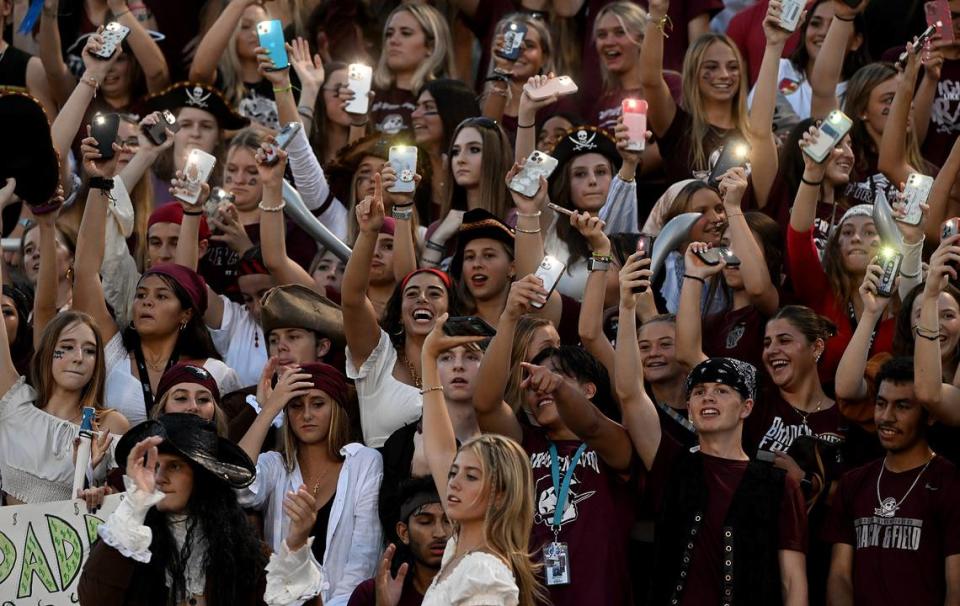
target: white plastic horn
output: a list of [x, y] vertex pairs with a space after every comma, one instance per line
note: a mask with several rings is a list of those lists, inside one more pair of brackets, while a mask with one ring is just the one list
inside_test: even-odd
[[352, 252], [350, 248], [315, 217], [306, 207], [300, 195], [288, 181], [284, 179], [282, 197], [286, 203], [284, 211], [294, 222], [317, 242], [327, 250], [330, 251], [345, 263], [349, 260]]
[[653, 273], [652, 278], [654, 280], [662, 268], [669, 252], [676, 249], [688, 239], [690, 230], [703, 214], [699, 212], [690, 212], [678, 215], [664, 225], [655, 240], [652, 248], [650, 269]]

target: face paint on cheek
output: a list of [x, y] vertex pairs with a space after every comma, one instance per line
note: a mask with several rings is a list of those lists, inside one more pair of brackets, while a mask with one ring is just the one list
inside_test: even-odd
[[62, 359], [64, 356], [64, 352], [60, 350], [55, 350], [53, 353], [53, 359]]

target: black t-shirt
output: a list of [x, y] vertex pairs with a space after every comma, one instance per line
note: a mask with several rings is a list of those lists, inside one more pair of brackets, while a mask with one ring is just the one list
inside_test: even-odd
[[400, 89], [394, 86], [388, 89], [376, 89], [374, 100], [370, 108], [370, 118], [375, 131], [391, 135], [402, 133], [410, 133], [412, 128], [411, 115], [416, 108], [416, 95], [411, 91]]
[[8, 44], [6, 50], [0, 58], [0, 89], [8, 88], [13, 88], [26, 90], [26, 85], [27, 68], [31, 55]]

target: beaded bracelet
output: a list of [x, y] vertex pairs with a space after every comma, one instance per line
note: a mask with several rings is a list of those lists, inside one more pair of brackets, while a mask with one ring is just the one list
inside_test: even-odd
[[426, 394], [430, 392], [437, 391], [443, 392], [444, 390], [443, 386], [441, 385], [440, 385], [432, 387], [421, 389], [420, 392], [419, 392], [421, 396]]
[[266, 212], [279, 212], [283, 210], [286, 205], [286, 201], [282, 201], [278, 206], [265, 206], [262, 200], [258, 205], [259, 209]]

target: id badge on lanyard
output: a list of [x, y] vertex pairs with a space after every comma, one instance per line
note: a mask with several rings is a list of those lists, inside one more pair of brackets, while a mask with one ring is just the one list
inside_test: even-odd
[[554, 535], [554, 541], [547, 544], [543, 549], [543, 559], [545, 582], [547, 586], [565, 585], [571, 582], [570, 555], [567, 543], [559, 541], [559, 534], [567, 502], [568, 495], [574, 472], [580, 458], [586, 447], [585, 443], [581, 444], [571, 459], [567, 470], [561, 482], [560, 476], [558, 452], [555, 445], [551, 442], [550, 446], [551, 462], [551, 473], [556, 501], [555, 510], [551, 527]]

